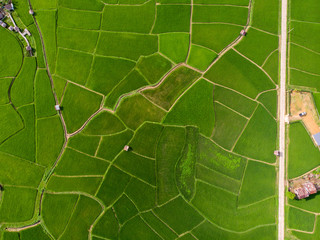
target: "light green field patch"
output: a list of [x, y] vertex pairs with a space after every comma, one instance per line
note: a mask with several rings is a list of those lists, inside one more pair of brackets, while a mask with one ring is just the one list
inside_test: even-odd
[[[305, 22], [296, 22], [294, 21], [290, 23], [290, 24], [293, 29], [290, 33], [290, 41], [293, 43], [301, 45], [307, 48], [317, 52], [320, 52], [320, 48], [317, 41], [319, 37], [320, 28], [319, 24], [312, 24]], [[301, 4], [301, 8], [302, 6], [304, 4]]]
[[6, 187], [1, 206], [0, 211], [1, 218], [1, 222], [13, 223], [26, 221], [32, 219], [35, 207], [35, 203], [37, 192], [38, 191], [34, 189], [22, 188], [10, 187]]
[[124, 5], [126, 6], [116, 5], [106, 5], [104, 9], [102, 24], [102, 29], [108, 31], [125, 32], [148, 33], [150, 32], [152, 27], [154, 23], [155, 15], [155, 0], [151, 0], [146, 3], [142, 5], [132, 6]]
[[98, 0], [93, 0], [89, 1], [83, 0], [58, 0], [58, 4], [63, 7], [77, 9], [82, 10], [101, 11], [103, 11], [102, 10], [104, 6], [102, 2]]
[[310, 74], [296, 70], [292, 69], [290, 69], [290, 84], [292, 85], [308, 87], [315, 89], [316, 91], [320, 91], [320, 76]]
[[109, 94], [106, 99], [105, 102], [105, 106], [114, 109], [115, 105], [119, 99], [119, 97], [127, 93], [129, 93], [138, 89], [148, 84], [147, 80], [135, 69], [129, 73], [125, 78], [118, 83]]
[[115, 58], [99, 57], [95, 57], [90, 76], [86, 85], [88, 88], [106, 95], [111, 92], [114, 87], [130, 72], [135, 65], [134, 62], [122, 59]]
[[[318, 13], [320, 8], [320, 2], [316, 0], [307, 0], [302, 3], [298, 0], [294, 0], [292, 1], [291, 2], [291, 18], [295, 20], [305, 21], [316, 22], [320, 23], [320, 17]], [[307, 13], [309, 14], [304, 14]]]
[[[256, 159], [265, 161], [271, 163], [275, 163], [275, 157], [272, 152], [276, 149], [277, 127], [277, 123], [270, 115], [262, 106], [258, 106], [258, 107], [245, 129], [237, 143], [234, 149], [234, 151], [243, 155]], [[259, 149], [259, 151], [256, 150]]]
[[0, 143], [1, 143], [8, 138], [16, 133], [24, 127], [24, 126], [23, 122], [21, 118], [15, 110], [12, 105], [9, 104], [0, 106]]
[[91, 120], [84, 130], [83, 133], [87, 135], [107, 135], [117, 133], [122, 131], [125, 130], [125, 126], [123, 124], [116, 115], [113, 114], [107, 111], [102, 111]]
[[[86, 52], [93, 53], [96, 47], [97, 42], [99, 33], [98, 32], [83, 30], [58, 27], [57, 32], [57, 46], [60, 47], [65, 48], [82, 51]], [[79, 70], [78, 67], [77, 70]]]
[[188, 54], [189, 42], [189, 34], [185, 33], [168, 33], [164, 34], [160, 34], [159, 37], [159, 51], [166, 56], [176, 63], [184, 62], [185, 61]]
[[211, 49], [217, 53], [221, 51], [237, 38], [239, 36], [240, 32], [243, 28], [242, 26], [231, 25], [227, 24], [197, 24], [192, 24], [192, 43], [206, 47]]
[[311, 232], [313, 231], [314, 223], [316, 219], [316, 217], [314, 214], [303, 211], [299, 209], [293, 207], [289, 207], [289, 211], [288, 216], [289, 214], [288, 221], [289, 228], [304, 231]]
[[122, 33], [106, 32], [102, 32], [99, 39], [97, 47], [97, 54], [108, 56], [122, 57], [134, 60], [138, 60], [141, 55], [150, 55], [158, 51], [158, 36], [156, 35], [139, 34], [131, 33]]
[[277, 118], [277, 113], [278, 101], [278, 94], [276, 90], [272, 91], [270, 91], [263, 93], [259, 96], [257, 100], [259, 101], [267, 108], [274, 118]]
[[[266, 61], [264, 65], [263, 64], [263, 69], [267, 72], [275, 83], [278, 84], [279, 80], [279, 51], [276, 51], [272, 53]], [[291, 76], [290, 77], [291, 79]]]
[[171, 69], [172, 65], [170, 61], [158, 54], [157, 54], [150, 56], [146, 57], [142, 57], [137, 64], [137, 68], [148, 81], [152, 84], [153, 84], [159, 81], [164, 75], [166, 73]]
[[211, 138], [217, 143], [223, 147], [227, 149], [231, 149], [240, 135], [244, 127], [248, 120], [246, 119], [242, 116], [229, 109], [218, 103], [215, 103], [215, 123]]
[[271, 35], [261, 31], [252, 28], [248, 32], [245, 38], [243, 38], [241, 42], [235, 47], [237, 50], [260, 66], [264, 63], [265, 59], [269, 56], [271, 52], [277, 49], [279, 44], [279, 39], [277, 36]]
[[63, 110], [62, 113], [64, 117], [66, 124], [68, 132], [73, 132], [80, 128], [90, 116], [96, 112], [99, 108], [103, 97], [92, 92], [73, 84], [68, 83], [62, 103]]
[[67, 83], [67, 80], [64, 79], [60, 77], [58, 77], [56, 75], [52, 76], [52, 77], [54, 88], [54, 90], [56, 94], [58, 101], [61, 102], [62, 97], [64, 93]]
[[103, 136], [97, 154], [97, 156], [108, 160], [113, 160], [120, 152], [124, 147], [124, 146], [128, 144], [134, 133], [130, 130], [126, 130], [126, 131], [116, 134], [108, 136]]
[[207, 48], [206, 48], [192, 44], [191, 49], [187, 62], [187, 64], [200, 70], [201, 71], [205, 71], [216, 57], [217, 57], [217, 54]]
[[189, 5], [157, 5], [157, 15], [155, 25], [153, 29], [153, 33], [179, 32], [189, 32], [190, 28], [190, 22], [191, 6]]
[[213, 65], [205, 75], [205, 77], [214, 82], [225, 86], [231, 88], [252, 98], [256, 97], [258, 93], [270, 89], [275, 88], [275, 86], [267, 76], [258, 68], [255, 65], [232, 50], [230, 50], [215, 64]]
[[124, 99], [119, 106], [116, 113], [127, 126], [132, 129], [136, 129], [143, 123], [147, 121], [156, 122], [160, 122], [165, 115], [165, 111], [159, 108], [153, 104], [141, 95], [137, 94], [130, 97]]
[[247, 8], [232, 6], [207, 6], [195, 5], [193, 9], [193, 13], [192, 20], [194, 22], [206, 23], [215, 22], [219, 22], [236, 24], [241, 25], [246, 25], [248, 13], [248, 9]]
[[58, 13], [58, 18], [57, 22], [58, 26], [80, 29], [93, 30], [99, 30], [100, 28], [101, 14], [97, 12], [87, 11], [81, 11], [64, 8], [60, 7]]
[[29, 1], [27, 0], [19, 0], [17, 3], [15, 0], [14, 5], [14, 10], [17, 14], [22, 22], [23, 22], [25, 26], [28, 26], [34, 22], [33, 19], [32, 15], [29, 14]]
[[143, 95], [145, 96], [153, 102], [167, 110], [174, 104], [176, 99], [195, 81], [200, 77], [200, 73], [193, 70], [184, 66], [183, 66], [174, 70], [166, 79], [162, 81], [160, 85], [155, 88], [143, 91]]
[[62, 148], [64, 141], [64, 134], [62, 124], [58, 115], [50, 118], [41, 119], [37, 120], [36, 125], [36, 133], [37, 139], [36, 137], [37, 142], [36, 146], [37, 158], [37, 163], [45, 166], [49, 166], [54, 163], [57, 159]]
[[82, 152], [90, 155], [94, 155], [99, 144], [100, 140], [100, 136], [93, 136], [85, 135], [81, 133], [79, 133], [69, 139], [68, 144], [69, 147], [76, 149]]
[[32, 5], [33, 9], [37, 10], [42, 9], [56, 9], [57, 7], [57, 0], [48, 0], [44, 1], [40, 0], [31, 0]]
[[37, 62], [36, 63], [36, 58], [25, 58], [22, 67], [18, 76], [15, 80], [13, 86], [12, 84], [11, 93], [11, 97], [13, 104], [17, 107], [33, 102], [34, 98], [34, 80], [36, 72]]
[[189, 90], [185, 93], [173, 107], [166, 117], [163, 122], [166, 124], [183, 125], [191, 125], [199, 127], [201, 133], [207, 136], [211, 136], [215, 122], [215, 118], [213, 100], [213, 85], [203, 79], [198, 82]]

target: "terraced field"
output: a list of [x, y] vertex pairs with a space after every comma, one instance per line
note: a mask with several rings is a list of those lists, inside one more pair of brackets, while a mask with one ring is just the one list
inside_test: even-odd
[[[13, 0], [16, 9], [12, 14], [21, 29], [28, 28], [32, 34], [30, 40], [35, 56], [27, 58], [24, 43], [16, 33], [0, 28], [2, 46], [11, 45], [0, 56], [0, 164], [0, 184], [4, 187], [0, 194], [0, 239], [28, 240], [35, 239], [142, 239], [257, 240], [271, 240], [277, 237], [277, 160], [273, 153], [277, 146], [278, 41], [279, 0], [90, 0]], [[312, 216], [301, 212], [292, 214], [293, 221], [299, 213], [312, 222]], [[35, 12], [34, 17], [28, 14], [30, 6]], [[242, 29], [247, 30], [247, 36], [239, 35]], [[56, 104], [61, 106], [61, 111], [55, 111]], [[123, 149], [125, 145], [131, 146], [128, 152]], [[306, 223], [304, 229], [311, 229]]]

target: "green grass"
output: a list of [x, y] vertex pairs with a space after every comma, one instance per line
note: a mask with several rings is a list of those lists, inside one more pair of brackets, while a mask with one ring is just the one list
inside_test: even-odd
[[[63, 48], [59, 48], [57, 59], [57, 61], [56, 74], [62, 77], [79, 84], [83, 85], [85, 84], [90, 72], [91, 66], [92, 60], [93, 62], [93, 57], [92, 55], [76, 51], [61, 49]], [[77, 71], [74, 70], [77, 69]]]
[[155, 24], [152, 32], [155, 33], [180, 32], [189, 32], [190, 28], [190, 22], [191, 6], [189, 5], [157, 5], [157, 15]]
[[215, 103], [215, 123], [211, 138], [217, 143], [223, 147], [230, 150], [233, 146], [240, 135], [244, 127], [248, 120], [236, 113], [218, 103]]
[[244, 58], [234, 51], [230, 50], [215, 64], [213, 65], [205, 75], [205, 77], [214, 82], [233, 89], [242, 93], [249, 97], [254, 98], [262, 91], [270, 89], [275, 88], [275, 86], [267, 76], [251, 62]]
[[279, 51], [275, 51], [275, 52], [271, 54], [265, 63], [265, 64], [263, 67], [263, 68], [270, 76], [275, 83], [278, 84], [279, 80]]
[[8, 78], [3, 78], [5, 79], [0, 79], [0, 105], [8, 104], [10, 102], [9, 97], [9, 89], [11, 84], [13, 80], [14, 79]]
[[130, 72], [135, 65], [135, 63], [127, 60], [114, 58], [99, 57], [95, 57], [90, 76], [86, 85], [89, 88], [105, 95], [109, 94], [116, 85]]
[[218, 53], [226, 47], [238, 37], [240, 32], [244, 28], [241, 26], [215, 23], [217, 24], [202, 24], [192, 24], [192, 43], [206, 47]]
[[[103, 175], [105, 172], [109, 164], [108, 162], [85, 155], [69, 148], [66, 148], [56, 168], [55, 169], [55, 173], [59, 175], [65, 175], [69, 176], [76, 175]], [[75, 166], [74, 162], [75, 158], [77, 160], [77, 164]]]
[[132, 202], [126, 195], [122, 195], [121, 197], [113, 206], [115, 213], [120, 224], [123, 224], [128, 220], [138, 213], [138, 211], [135, 206]]
[[60, 152], [64, 142], [64, 134], [62, 125], [59, 116], [42, 119], [37, 120], [36, 125], [36, 133], [37, 139], [36, 137], [37, 143], [36, 147], [37, 159], [37, 163], [41, 164], [45, 166], [49, 166], [55, 162]]
[[62, 234], [65, 228], [78, 200], [78, 195], [72, 194], [51, 194], [45, 193], [42, 204], [41, 213], [46, 227], [53, 236], [57, 238]]
[[11, 97], [13, 104], [17, 107], [30, 103], [34, 101], [34, 80], [36, 72], [37, 62], [36, 63], [36, 58], [25, 58], [23, 63], [22, 68], [17, 78], [15, 79], [11, 89]]
[[298, 230], [311, 232], [313, 231], [314, 223], [316, 219], [316, 217], [315, 215], [301, 210], [293, 207], [289, 207], [288, 210], [289, 210], [288, 217], [288, 227], [292, 229], [296, 229]]
[[102, 111], [91, 120], [84, 130], [83, 133], [87, 135], [107, 135], [117, 133], [122, 131], [125, 130], [125, 127], [118, 117], [111, 113], [107, 111]]
[[58, 20], [57, 22], [58, 26], [59, 26], [78, 29], [95, 30], [99, 30], [100, 28], [101, 14], [97, 12], [87, 11], [81, 11], [64, 8], [60, 7], [58, 13]]
[[278, 95], [276, 90], [272, 91], [266, 92], [260, 95], [257, 100], [259, 101], [269, 110], [273, 117], [277, 118], [278, 99]]
[[269, 1], [258, 1], [254, 2], [253, 6], [252, 25], [254, 27], [256, 27], [274, 34], [278, 34], [278, 23], [280, 11], [280, 1], [278, 0], [271, 0]]
[[164, 34], [160, 34], [159, 37], [159, 51], [166, 56], [176, 63], [184, 62], [185, 61], [188, 54], [189, 44], [189, 34], [185, 33], [168, 33]]
[[91, 225], [99, 215], [102, 211], [102, 207], [96, 201], [91, 198], [87, 197], [81, 195], [77, 205], [72, 216], [66, 229], [61, 238], [63, 240], [71, 239], [73, 238], [81, 240], [84, 239], [88, 239], [88, 231]]
[[[56, 57], [57, 53], [56, 46], [56, 17], [57, 19], [56, 11], [37, 11], [37, 20], [42, 36], [44, 36], [43, 39], [45, 49], [50, 49], [50, 51], [46, 51], [46, 55], [48, 63], [49, 68], [52, 75], [55, 71], [56, 63]], [[37, 50], [39, 51], [41, 58], [43, 53], [42, 50], [38, 50], [43, 47], [39, 38], [37, 45]], [[37, 31], [36, 28], [35, 31]]]
[[[318, 13], [318, 11], [320, 7], [320, 2], [316, 0], [307, 0], [302, 3], [298, 1], [292, 1], [291, 6], [291, 18], [297, 20], [303, 21], [318, 22], [319, 24], [320, 20], [320, 17]], [[307, 12], [309, 14], [304, 14]]]
[[12, 105], [8, 104], [0, 106], [0, 143], [2, 143], [11, 136], [13, 135], [22, 129], [23, 129], [24, 125], [22, 120], [20, 116], [15, 110]]
[[141, 94], [137, 94], [130, 97], [124, 99], [119, 106], [116, 113], [128, 127], [132, 129], [136, 129], [142, 124], [147, 121], [156, 122], [160, 122], [165, 114], [164, 110], [160, 109], [145, 98]]
[[[60, 27], [58, 27], [57, 32], [57, 46], [60, 47], [65, 48], [82, 51], [92, 53], [94, 52], [98, 38], [99, 33], [98, 32], [83, 30], [75, 29], [71, 29]], [[81, 41], [78, 40], [81, 39]]]
[[102, 216], [94, 227], [92, 233], [99, 236], [112, 239], [117, 239], [119, 229], [120, 229], [118, 221], [112, 209], [108, 209]]
[[247, 117], [250, 117], [253, 112], [254, 111], [257, 104], [253, 101], [249, 99], [249, 98], [239, 94], [236, 92], [226, 88], [218, 86], [214, 86], [214, 100], [219, 102], [236, 111]]
[[129, 221], [121, 228], [119, 236], [121, 237], [119, 238], [125, 240], [136, 239], [147, 239], [160, 240], [161, 238], [153, 231], [150, 228], [141, 218], [140, 216], [135, 217]]
[[173, 229], [176, 233], [181, 234], [193, 228], [199, 224], [203, 219], [203, 217], [185, 201], [180, 197], [179, 197], [162, 206], [154, 209], [154, 213], [158, 216]]
[[258, 107], [252, 118], [250, 120], [246, 128], [235, 146], [234, 151], [243, 155], [256, 159], [264, 161], [271, 163], [275, 163], [275, 157], [272, 152], [276, 149], [277, 127], [277, 123], [270, 115], [262, 106], [258, 106]]
[[151, 0], [145, 4], [136, 6], [132, 6], [124, 5], [126, 6], [116, 5], [106, 5], [104, 9], [102, 24], [102, 29], [108, 31], [125, 32], [148, 33], [151, 31], [154, 22], [155, 16], [155, 0]]
[[142, 57], [137, 64], [137, 68], [146, 79], [152, 84], [153, 84], [157, 82], [171, 69], [172, 65], [170, 61], [158, 54], [157, 54], [146, 57]]
[[49, 191], [58, 192], [77, 192], [86, 193], [92, 195], [94, 195], [98, 188], [102, 180], [102, 177], [60, 177], [53, 175], [50, 179], [46, 187]]
[[155, 158], [155, 157], [158, 141], [163, 130], [163, 126], [159, 124], [147, 122], [137, 129], [134, 135], [134, 137], [130, 142], [129, 144], [133, 151], [145, 156], [153, 158]]
[[85, 0], [58, 0], [58, 4], [63, 7], [77, 9], [82, 10], [101, 11], [103, 11], [102, 10], [104, 6], [102, 2], [98, 0], [93, 0], [89, 2]]
[[154, 35], [127, 33], [103, 32], [100, 36], [97, 47], [97, 51], [96, 53], [101, 55], [108, 56], [122, 57], [134, 60], [138, 60], [141, 55], [150, 55], [158, 51], [158, 36]]
[[139, 211], [143, 211], [151, 209], [155, 207], [156, 195], [156, 188], [149, 185], [135, 178], [131, 178], [131, 180], [128, 185], [125, 191], [126, 195], [130, 198], [138, 209]]
[[165, 127], [160, 137], [156, 153], [157, 184], [157, 203], [162, 204], [166, 202], [179, 194], [176, 184], [175, 175], [175, 167], [178, 160], [181, 156], [185, 144], [186, 132], [184, 128], [170, 127]]
[[215, 122], [215, 112], [213, 102], [213, 85], [206, 81], [202, 79], [195, 84], [192, 88], [185, 93], [173, 107], [164, 120], [164, 124], [185, 125], [191, 125], [199, 127], [201, 133], [207, 136], [210, 136], [213, 130]]
[[113, 160], [120, 152], [124, 147], [124, 146], [128, 144], [133, 135], [133, 133], [131, 130], [127, 130], [113, 135], [103, 137], [99, 147], [99, 149], [97, 153], [97, 156], [108, 160]]
[[37, 190], [33, 189], [13, 187], [6, 187], [3, 194], [3, 198], [0, 210], [1, 220], [2, 223], [6, 222], [9, 223], [14, 223], [21, 222], [29, 220], [33, 217], [35, 207], [35, 203], [37, 192]]
[[30, 161], [35, 162], [36, 149], [35, 144], [36, 146], [35, 139], [35, 113], [33, 105], [29, 105], [22, 107], [17, 111], [21, 115], [24, 120], [25, 127], [18, 133], [13, 136], [1, 145], [0, 146], [0, 151], [8, 153]]
[[259, 31], [255, 29], [250, 29], [247, 34], [245, 38], [235, 47], [237, 50], [260, 66], [262, 65], [271, 52], [278, 48], [279, 40], [278, 36], [271, 35], [261, 31]]
[[160, 85], [153, 89], [150, 89], [143, 91], [144, 95], [153, 102], [167, 110], [169, 110], [176, 100], [194, 81], [200, 77], [199, 73], [189, 68], [183, 66], [178, 68], [174, 71], [163, 81], [162, 81]]
[[109, 94], [106, 99], [105, 102], [105, 106], [110, 108], [114, 108], [115, 105], [119, 99], [119, 97], [125, 94], [136, 90], [148, 84], [146, 80], [137, 70], [133, 70], [122, 80], [117, 84]]
[[245, 169], [246, 163], [247, 160], [232, 153], [227, 152], [220, 148], [208, 139], [204, 137], [199, 137], [199, 158], [198, 163], [199, 163], [213, 170], [238, 180], [242, 179], [243, 173]]
[[205, 216], [206, 216], [208, 220], [212, 221], [221, 228], [231, 229], [236, 232], [245, 231], [260, 225], [271, 224], [275, 224], [276, 218], [275, 219], [276, 203], [277, 201], [275, 197], [244, 208], [237, 208], [237, 200], [238, 196], [215, 187], [198, 181], [196, 187], [197, 191], [196, 194], [192, 201], [192, 205]]
[[40, 69], [37, 70], [35, 81], [35, 103], [36, 117], [39, 118], [49, 117], [55, 115], [56, 111], [54, 107], [56, 103], [52, 91], [50, 80], [46, 70]]
[[90, 116], [96, 112], [99, 108], [103, 97], [92, 92], [73, 84], [68, 83], [62, 103], [63, 110], [62, 113], [64, 117], [66, 124], [68, 132], [73, 132], [80, 128]]
[[35, 10], [44, 9], [55, 9], [57, 6], [57, 0], [50, 0], [46, 1], [36, 0], [31, 0], [32, 6]]
[[187, 62], [187, 64], [200, 70], [201, 71], [205, 71], [217, 56], [217, 54], [207, 48], [192, 44], [190, 52]]
[[118, 166], [121, 169], [142, 180], [150, 184], [155, 186], [156, 182], [155, 169], [155, 165], [156, 165], [155, 161], [135, 154], [130, 151], [127, 152], [123, 151], [115, 160], [114, 165]]
[[238, 201], [239, 206], [242, 206], [251, 204], [275, 195], [276, 174], [276, 170], [274, 166], [267, 165], [259, 162], [249, 161], [246, 170], [243, 181], [242, 180], [241, 192], [239, 196]]
[[196, 23], [197, 22], [205, 23], [215, 22], [219, 22], [236, 24], [241, 25], [246, 25], [248, 10], [247, 8], [232, 6], [208, 6], [195, 5], [193, 11], [192, 21]]
[[90, 136], [80, 133], [70, 138], [68, 142], [68, 146], [72, 148], [76, 149], [82, 152], [90, 155], [94, 155], [99, 144], [100, 140], [100, 136]]
[[6, 184], [11, 185], [30, 187], [37, 187], [42, 178], [43, 173], [45, 169], [43, 167], [22, 159], [0, 152], [0, 161], [1, 165], [0, 174], [0, 181], [6, 189]]
[[0, 40], [0, 44], [3, 46], [10, 46], [10, 48], [4, 48], [4, 49], [1, 55], [0, 62], [0, 77], [15, 77], [19, 71], [20, 68], [22, 64], [23, 58], [22, 49], [17, 38], [14, 35], [7, 31], [3, 28], [1, 28], [0, 31], [1, 38]]
[[50, 238], [45, 232], [41, 225], [38, 225], [38, 226], [25, 230], [21, 231], [20, 237], [22, 238], [20, 239], [38, 239], [47, 240], [51, 240], [51, 236]]
[[111, 166], [107, 173], [103, 182], [96, 196], [102, 200], [105, 205], [105, 206], [109, 206], [114, 203], [114, 201], [118, 199], [124, 191], [129, 182], [131, 178], [132, 177], [117, 168], [113, 166]]
[[[314, 146], [313, 142], [307, 131], [301, 123], [293, 123], [295, 124], [290, 124], [289, 129], [289, 135], [290, 141], [288, 159], [289, 157], [288, 174], [289, 179], [300, 176], [310, 170], [319, 165], [320, 153], [318, 148]], [[304, 156], [308, 156], [308, 161], [301, 161], [306, 157]]]

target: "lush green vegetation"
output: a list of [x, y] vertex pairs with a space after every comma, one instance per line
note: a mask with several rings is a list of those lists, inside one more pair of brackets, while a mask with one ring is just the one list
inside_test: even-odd
[[288, 220], [289, 228], [304, 231], [311, 232], [313, 231], [314, 223], [316, 219], [316, 217], [315, 215], [301, 210], [293, 207], [289, 207], [289, 211], [288, 216], [289, 214]]
[[191, 66], [196, 68], [202, 71], [206, 70], [213, 61], [217, 56], [217, 54], [207, 48], [206, 48], [196, 45], [193, 44], [191, 47], [190, 54], [188, 58], [187, 63]]
[[161, 53], [165, 55], [173, 61], [173, 62], [178, 63], [183, 62], [185, 61], [188, 54], [189, 42], [189, 34], [185, 33], [166, 33], [164, 34], [160, 34], [159, 37], [159, 49]]

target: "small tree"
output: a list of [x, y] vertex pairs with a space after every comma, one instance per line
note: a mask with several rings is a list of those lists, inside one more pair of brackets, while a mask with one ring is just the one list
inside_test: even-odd
[[296, 195], [294, 193], [287, 191], [286, 194], [287, 197], [292, 200], [296, 198], [295, 197]]

